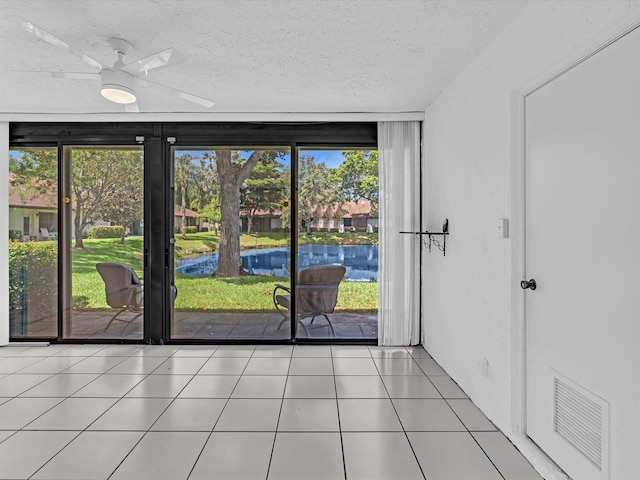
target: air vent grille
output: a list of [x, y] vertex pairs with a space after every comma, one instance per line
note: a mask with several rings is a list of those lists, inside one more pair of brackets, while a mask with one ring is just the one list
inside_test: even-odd
[[561, 379], [554, 377], [554, 430], [577, 450], [594, 466], [601, 471], [603, 467], [603, 414], [606, 410], [598, 398], [586, 392], [582, 393], [580, 387], [570, 385]]

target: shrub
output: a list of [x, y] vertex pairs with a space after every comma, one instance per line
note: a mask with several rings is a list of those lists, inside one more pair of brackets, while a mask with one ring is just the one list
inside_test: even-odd
[[121, 238], [123, 230], [123, 226], [95, 226], [88, 229], [86, 233], [86, 238], [91, 239], [116, 238]]
[[58, 286], [57, 277], [57, 260], [58, 244], [51, 242], [11, 242], [9, 246], [9, 295], [10, 313], [12, 318], [11, 327], [11, 335], [21, 335], [26, 334], [27, 321], [34, 321], [57, 313]]
[[22, 237], [22, 231], [20, 230], [11, 230], [10, 228], [9, 233], [9, 240], [12, 241], [20, 241]]
[[[196, 226], [185, 226], [185, 234], [199, 233], [198, 232], [198, 227]], [[181, 235], [181, 225], [180, 227], [179, 225], [175, 227], [175, 235]]]

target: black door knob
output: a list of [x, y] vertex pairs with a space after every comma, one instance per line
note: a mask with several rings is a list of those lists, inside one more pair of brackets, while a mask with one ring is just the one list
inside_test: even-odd
[[536, 290], [537, 286], [535, 279], [530, 279], [532, 280], [525, 280], [521, 281], [520, 285], [522, 289], [527, 289]]

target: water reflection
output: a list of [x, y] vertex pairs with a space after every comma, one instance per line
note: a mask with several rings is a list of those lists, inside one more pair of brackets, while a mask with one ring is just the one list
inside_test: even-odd
[[[346, 268], [346, 274], [345, 279], [351, 281], [377, 281], [378, 265], [378, 247], [374, 245], [302, 245], [298, 251], [298, 268], [303, 268], [308, 266], [330, 264], [343, 264]], [[242, 265], [249, 273], [259, 275], [288, 276], [290, 248], [277, 248], [248, 250], [241, 252]], [[203, 276], [210, 275], [217, 270], [218, 254], [216, 252], [206, 255], [182, 259], [178, 262], [177, 271], [183, 274], [197, 276]]]

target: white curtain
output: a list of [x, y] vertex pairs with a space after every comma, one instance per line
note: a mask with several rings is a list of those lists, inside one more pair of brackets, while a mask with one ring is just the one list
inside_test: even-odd
[[3, 313], [0, 317], [0, 346], [7, 345], [9, 341], [9, 246], [8, 234], [9, 228], [9, 183], [7, 180], [9, 173], [9, 122], [0, 122], [0, 166], [1, 178], [5, 179], [0, 184], [0, 232], [2, 232], [0, 238], [0, 308]]
[[420, 240], [418, 236], [399, 232], [417, 232], [420, 225], [419, 211], [420, 203], [420, 122], [414, 121], [378, 122], [379, 180], [379, 344], [385, 346], [418, 344], [420, 339], [420, 264], [419, 260]]

